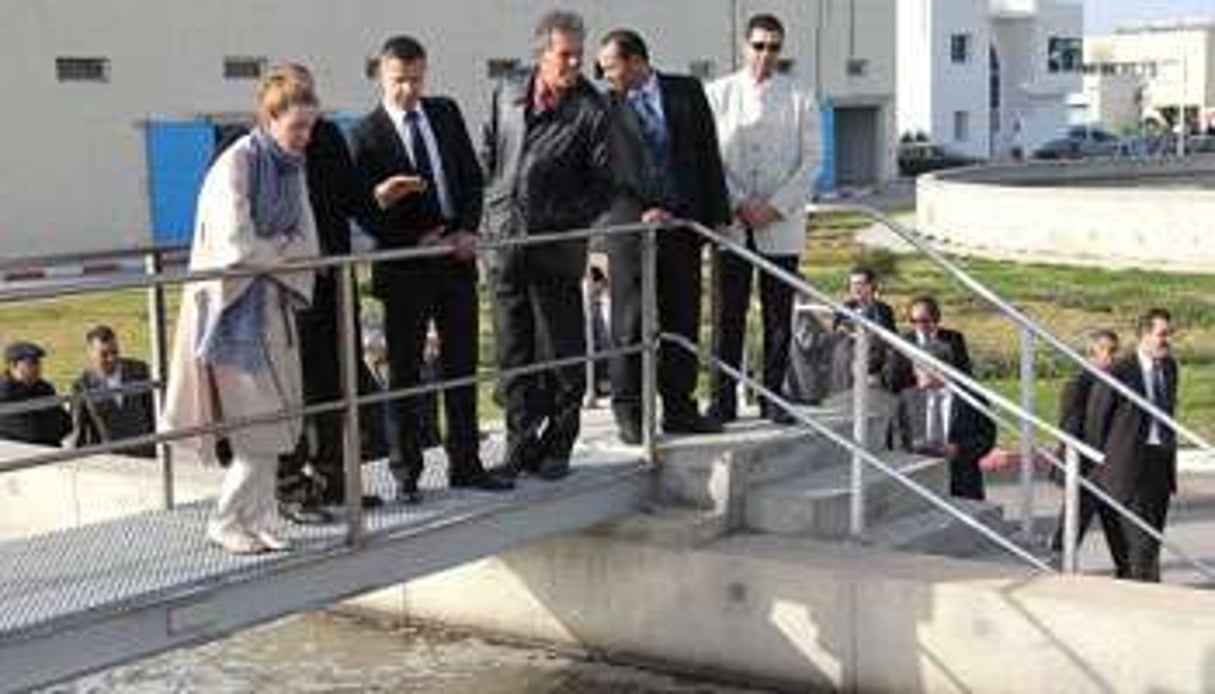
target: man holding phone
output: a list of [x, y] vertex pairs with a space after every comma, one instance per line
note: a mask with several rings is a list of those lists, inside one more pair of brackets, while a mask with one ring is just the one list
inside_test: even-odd
[[[442, 344], [441, 371], [445, 380], [474, 375], [478, 353], [478, 306], [475, 249], [483, 204], [483, 176], [460, 110], [451, 98], [423, 96], [428, 59], [422, 44], [410, 36], [395, 36], [387, 40], [378, 55], [377, 70], [382, 102], [352, 130], [352, 155], [364, 185], [372, 192], [381, 210], [369, 231], [383, 248], [450, 246], [452, 254], [441, 257], [378, 264], [373, 270], [373, 293], [384, 302], [391, 387], [395, 390], [418, 385], [428, 323], [433, 320]], [[487, 490], [508, 490], [514, 484], [485, 472], [480, 459], [475, 385], [444, 391], [447, 430], [444, 443], [449, 459], [449, 485]], [[420, 500], [417, 483], [422, 471], [421, 397], [399, 399], [399, 456], [390, 461], [401, 499], [412, 504]]]

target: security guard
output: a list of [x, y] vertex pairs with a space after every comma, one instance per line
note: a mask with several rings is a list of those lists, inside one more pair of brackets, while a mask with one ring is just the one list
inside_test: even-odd
[[[9, 344], [4, 351], [6, 371], [0, 382], [0, 406], [14, 403], [56, 396], [55, 388], [41, 377], [41, 361], [46, 352], [36, 344], [22, 341]], [[71, 419], [66, 410], [59, 404], [50, 404], [43, 408], [19, 413], [0, 414], [0, 438], [34, 444], [59, 446], [72, 429]]]

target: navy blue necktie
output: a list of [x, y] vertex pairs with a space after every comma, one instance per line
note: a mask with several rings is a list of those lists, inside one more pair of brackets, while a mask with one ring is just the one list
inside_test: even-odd
[[405, 113], [404, 123], [409, 139], [415, 172], [427, 181], [427, 187], [422, 196], [424, 205], [427, 211], [441, 217], [442, 212], [430, 156], [421, 132], [420, 115], [417, 110], [411, 110]]
[[630, 93], [629, 100], [630, 105], [638, 115], [642, 129], [642, 133], [655, 165], [661, 169], [665, 169], [667, 154], [667, 133], [662, 117], [646, 92], [639, 92]]

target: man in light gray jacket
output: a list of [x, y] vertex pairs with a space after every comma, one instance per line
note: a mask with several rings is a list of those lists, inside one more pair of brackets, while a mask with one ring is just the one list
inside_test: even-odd
[[[820, 139], [817, 106], [807, 89], [776, 70], [785, 38], [785, 28], [775, 16], [761, 13], [748, 20], [743, 50], [747, 61], [743, 69], [709, 84], [707, 94], [715, 119], [733, 216], [730, 236], [790, 272], [795, 272], [806, 243], [806, 206], [820, 162]], [[715, 355], [736, 368], [741, 362], [753, 272], [752, 265], [730, 253], [719, 253], [715, 261], [718, 301]], [[764, 335], [763, 384], [779, 393], [787, 369], [793, 294], [789, 287], [761, 272], [760, 285]], [[736, 418], [735, 380], [719, 373], [714, 389], [713, 415], [723, 422]], [[787, 415], [764, 401], [761, 412], [775, 421], [788, 421]]]

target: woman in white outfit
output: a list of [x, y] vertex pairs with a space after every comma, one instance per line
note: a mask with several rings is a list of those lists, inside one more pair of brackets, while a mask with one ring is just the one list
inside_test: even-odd
[[[276, 413], [302, 405], [303, 398], [294, 312], [310, 304], [314, 273], [299, 271], [195, 282], [184, 287], [171, 365], [163, 428], [177, 429]], [[282, 70], [273, 70], [260, 82], [258, 93], [258, 126], [221, 153], [208, 173], [200, 193], [189, 271], [249, 268], [272, 268], [286, 261], [316, 256], [319, 248], [304, 175], [304, 151], [319, 110], [314, 91]], [[232, 430], [226, 433], [233, 454], [206, 536], [230, 553], [247, 554], [288, 549], [288, 544], [276, 535], [275, 479], [279, 456], [292, 450], [299, 439], [302, 421], [296, 417]], [[196, 448], [204, 461], [215, 459], [215, 436], [201, 436], [180, 442]]]

